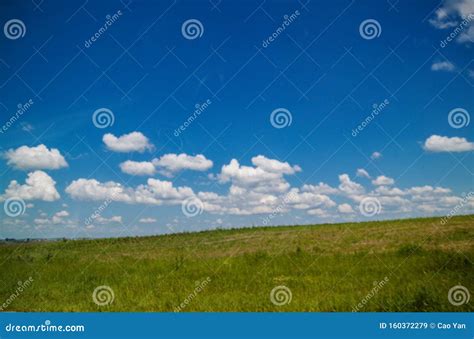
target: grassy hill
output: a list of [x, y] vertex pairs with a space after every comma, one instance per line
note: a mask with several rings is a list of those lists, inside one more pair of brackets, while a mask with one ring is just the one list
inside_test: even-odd
[[[0, 245], [0, 302], [9, 300], [4, 311], [270, 311], [420, 311], [474, 311], [474, 302], [455, 307], [448, 300], [448, 292], [454, 285], [462, 285], [474, 293], [474, 216], [458, 216], [442, 226], [440, 218], [414, 219], [376, 222], [305, 226], [252, 228], [133, 238], [89, 240], [74, 240]], [[115, 297], [111, 304], [99, 307], [93, 300], [92, 295], [95, 288], [102, 285], [110, 286]], [[287, 301], [291, 291], [291, 302], [279, 306], [272, 303], [270, 293], [277, 285], [289, 288], [274, 296], [274, 301]], [[19, 282], [25, 282], [30, 276], [32, 281], [18, 293]]]

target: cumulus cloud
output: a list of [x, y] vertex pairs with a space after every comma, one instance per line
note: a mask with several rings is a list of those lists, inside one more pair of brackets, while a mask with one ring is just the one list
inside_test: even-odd
[[154, 146], [150, 142], [148, 138], [139, 132], [133, 132], [117, 137], [112, 134], [108, 133], [103, 136], [103, 141], [108, 149], [115, 152], [127, 153], [130, 152], [137, 152], [142, 153], [148, 150], [153, 150]]
[[440, 62], [436, 62], [432, 64], [431, 69], [431, 70], [436, 71], [442, 71], [451, 72], [455, 70], [455, 65], [448, 61], [442, 61]]
[[43, 143], [35, 147], [22, 146], [16, 149], [9, 149], [4, 155], [7, 160], [7, 164], [16, 168], [24, 170], [33, 169], [57, 169], [69, 166], [64, 158], [60, 153], [59, 150], [54, 148], [48, 149]]
[[152, 161], [154, 166], [161, 168], [163, 173], [170, 175], [179, 171], [184, 170], [205, 171], [209, 169], [213, 166], [213, 162], [201, 154], [195, 156], [191, 156], [184, 153], [179, 154], [168, 154], [164, 155], [158, 159], [155, 159]]
[[433, 135], [426, 139], [423, 147], [426, 151], [435, 152], [465, 152], [474, 150], [474, 143], [468, 141], [464, 138], [456, 137], [448, 137], [436, 135]]
[[291, 187], [284, 177], [286, 175], [292, 175], [301, 170], [299, 166], [295, 165], [293, 166], [286, 162], [281, 162], [275, 159], [270, 159], [263, 156], [257, 156], [252, 158], [252, 164], [255, 166], [247, 166], [241, 165], [236, 159], [232, 159], [229, 164], [222, 166], [221, 171], [218, 176], [219, 181], [223, 183], [230, 182], [236, 187], [247, 188], [252, 187], [253, 191], [261, 193], [281, 192], [285, 192]]
[[357, 177], [362, 177], [370, 179], [370, 176], [368, 172], [364, 169], [357, 169], [356, 174]]
[[94, 224], [99, 224], [103, 225], [113, 223], [122, 223], [123, 221], [123, 220], [122, 216], [113, 216], [109, 218], [103, 217], [100, 215], [98, 215], [92, 219]]
[[330, 216], [328, 212], [322, 209], [312, 209], [307, 211], [307, 213], [310, 215], [316, 216], [324, 218], [326, 218]]
[[128, 160], [119, 165], [121, 169], [122, 172], [127, 174], [134, 175], [146, 175], [150, 176], [156, 173], [155, 167], [153, 163], [144, 161], [143, 162], [139, 162]]
[[393, 178], [387, 177], [383, 175], [379, 176], [376, 179], [372, 180], [372, 184], [378, 186], [386, 186], [393, 185], [395, 182]]
[[292, 166], [287, 162], [281, 162], [277, 160], [273, 159], [266, 158], [265, 156], [259, 155], [251, 159], [253, 165], [265, 171], [270, 173], [293, 174], [297, 172], [301, 171], [301, 169], [298, 165]]
[[[366, 197], [376, 198], [383, 208], [381, 213], [397, 216], [401, 213], [426, 213], [430, 210], [448, 212], [461, 199], [452, 194], [450, 190], [442, 187], [418, 186], [403, 189], [394, 186], [396, 182], [391, 178], [382, 174], [371, 181], [377, 187], [370, 189], [351, 179], [349, 175], [344, 173], [339, 175], [339, 185], [335, 188], [323, 182], [293, 187], [286, 180], [286, 176], [292, 175], [301, 170], [298, 166], [261, 156], [252, 157], [252, 166], [241, 165], [235, 158], [228, 162], [215, 177], [221, 182], [230, 184], [227, 192], [219, 193], [208, 191], [195, 192], [189, 187], [177, 187], [170, 181], [165, 181], [149, 178], [145, 184], [132, 187], [111, 181], [105, 182], [82, 178], [75, 180], [66, 188], [66, 192], [74, 199], [102, 201], [107, 200], [132, 204], [169, 205], [179, 205], [188, 198], [195, 198], [201, 202], [205, 213], [221, 215], [236, 215], [241, 216], [260, 215], [266, 225], [274, 216], [297, 210], [304, 211], [308, 214], [316, 217], [336, 219], [345, 215], [358, 215], [358, 210], [352, 205], [358, 204]], [[155, 223], [155, 218], [140, 218], [139, 223]], [[358, 172], [358, 176], [367, 178], [368, 173], [364, 170]]]
[[157, 220], [154, 218], [142, 218], [138, 220], [140, 221], [138, 222], [143, 223], [155, 223]]
[[376, 151], [372, 153], [371, 158], [373, 160], [374, 160], [378, 159], [382, 157], [382, 153]]
[[174, 187], [170, 181], [163, 181], [151, 178], [147, 180], [147, 184], [134, 187], [126, 187], [119, 183], [111, 181], [103, 183], [93, 179], [88, 179], [80, 178], [72, 182], [65, 190], [72, 198], [80, 200], [94, 200], [92, 201], [108, 200], [133, 204], [149, 204], [153, 205], [174, 204], [179, 204], [185, 199], [194, 195], [192, 189], [188, 187]]
[[340, 185], [338, 186], [340, 191], [344, 194], [350, 197], [352, 197], [360, 195], [364, 193], [365, 191], [364, 187], [358, 183], [352, 181], [349, 176], [348, 174], [340, 174], [339, 177]]
[[2, 197], [4, 199], [11, 197], [16, 197], [25, 200], [34, 200], [53, 201], [58, 200], [60, 196], [55, 186], [56, 182], [46, 173], [38, 170], [28, 174], [25, 184], [20, 184], [15, 180], [11, 181]]
[[336, 194], [339, 192], [337, 188], [334, 188], [327, 184], [326, 183], [320, 182], [319, 184], [315, 185], [307, 184], [303, 185], [302, 190], [307, 192], [311, 192], [315, 194]]
[[471, 0], [445, 0], [442, 6], [436, 10], [434, 17], [428, 21], [435, 27], [439, 29], [448, 29], [456, 27], [453, 31], [458, 30], [456, 34], [457, 38], [455, 39], [460, 43], [472, 43], [474, 40], [474, 2]]
[[350, 204], [345, 203], [338, 205], [338, 210], [340, 213], [347, 214], [354, 213], [354, 211]]
[[34, 219], [34, 223], [38, 225], [57, 225], [59, 224], [70, 225], [74, 224], [73, 221], [67, 219], [68, 216], [69, 218], [69, 212], [65, 211], [67, 210], [63, 210], [58, 212], [57, 212], [50, 218], [45, 218], [44, 214], [42, 218], [38, 218]]

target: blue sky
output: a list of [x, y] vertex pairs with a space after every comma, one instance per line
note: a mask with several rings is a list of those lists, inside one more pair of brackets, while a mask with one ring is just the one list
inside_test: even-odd
[[[44, 1], [39, 5], [29, 2], [3, 4], [0, 16], [4, 31], [0, 38], [0, 109], [2, 129], [0, 136], [0, 198], [3, 202], [1, 238], [92, 237], [154, 234], [240, 226], [318, 223], [383, 219], [473, 212], [473, 123], [468, 124], [473, 106], [474, 65], [473, 61], [474, 9], [470, 1], [336, 1], [330, 2], [314, 1], [241, 1], [237, 2], [199, 1], [105, 1], [98, 3]], [[97, 127], [92, 117], [95, 112], [113, 117], [113, 123]], [[6, 203], [19, 202], [20, 214], [11, 211]], [[192, 19], [188, 32], [182, 25]], [[21, 114], [16, 113], [20, 103], [24, 108]], [[185, 129], [175, 132], [191, 118]], [[282, 120], [271, 120], [272, 112]]]

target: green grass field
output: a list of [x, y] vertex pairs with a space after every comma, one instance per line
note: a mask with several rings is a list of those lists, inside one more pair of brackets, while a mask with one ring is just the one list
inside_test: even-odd
[[[474, 301], [456, 307], [448, 301], [448, 292], [454, 285], [461, 285], [474, 292], [474, 216], [453, 217], [446, 225], [442, 225], [439, 218], [435, 218], [326, 225], [234, 229], [148, 237], [90, 240], [72, 240], [0, 245], [1, 276], [0, 303], [10, 298], [5, 311], [174, 311], [183, 303], [182, 311], [350, 311], [356, 307], [362, 311], [474, 311]], [[95, 287], [106, 284], [113, 290], [114, 300], [110, 305], [98, 306], [93, 300], [92, 295]], [[270, 299], [271, 290], [281, 284], [291, 291], [291, 302], [277, 307]], [[17, 290], [18, 282], [27, 280], [31, 276], [34, 281], [14, 298], [9, 297]], [[375, 291], [374, 282], [382, 282], [387, 276], [387, 282]]]

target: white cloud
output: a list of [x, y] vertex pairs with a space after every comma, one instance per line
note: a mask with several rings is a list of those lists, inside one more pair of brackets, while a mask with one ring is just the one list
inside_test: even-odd
[[340, 174], [339, 177], [340, 185], [338, 186], [340, 191], [344, 194], [350, 197], [351, 197], [363, 194], [365, 190], [363, 186], [351, 180], [348, 174]]
[[[252, 166], [241, 165], [235, 158], [222, 167], [220, 173], [215, 176], [221, 183], [230, 183], [227, 193], [219, 193], [202, 191], [196, 193], [189, 187], [175, 187], [171, 181], [165, 181], [149, 178], [145, 184], [132, 187], [123, 185], [117, 182], [100, 182], [94, 179], [81, 178], [73, 181], [66, 189], [67, 194], [76, 199], [103, 201], [109, 200], [131, 204], [172, 205], [180, 205], [186, 198], [195, 197], [202, 202], [204, 211], [211, 214], [244, 216], [255, 215], [267, 216], [285, 214], [295, 210], [305, 210], [307, 214], [329, 219], [358, 214], [354, 212], [354, 207], [365, 197], [373, 197], [380, 201], [383, 214], [398, 217], [402, 215], [419, 215], [420, 211], [436, 210], [448, 213], [452, 206], [460, 202], [459, 197], [454, 196], [449, 189], [441, 187], [419, 186], [403, 189], [396, 187], [393, 179], [382, 174], [371, 181], [376, 187], [366, 188], [358, 182], [352, 181], [348, 174], [339, 174], [339, 185], [335, 188], [323, 182], [316, 184], [306, 184], [301, 187], [292, 187], [285, 179], [285, 175], [291, 175], [301, 170], [299, 167], [262, 156], [252, 157]], [[155, 223], [156, 218], [140, 218], [139, 223]], [[360, 169], [357, 173], [359, 177], [370, 177], [367, 171]]]
[[195, 195], [190, 187], [174, 187], [172, 183], [168, 181], [163, 181], [151, 178], [147, 180], [147, 185], [140, 185], [135, 188], [131, 187], [126, 187], [118, 183], [110, 181], [102, 183], [94, 179], [88, 179], [80, 178], [72, 182], [65, 190], [72, 198], [80, 200], [94, 200], [92, 201], [108, 200], [133, 204], [150, 204], [154, 205], [171, 204], [175, 205], [180, 203], [186, 198]]
[[455, 65], [448, 61], [442, 61], [440, 62], [436, 62], [432, 64], [431, 69], [431, 70], [436, 71], [442, 71], [451, 72], [455, 70]]
[[153, 223], [157, 221], [155, 218], [142, 218], [138, 220], [140, 221], [138, 222], [143, 223]]
[[139, 132], [133, 132], [117, 137], [112, 134], [108, 133], [103, 136], [103, 141], [109, 150], [116, 152], [120, 152], [124, 153], [129, 152], [138, 152], [142, 153], [148, 150], [153, 150], [154, 146], [150, 142], [148, 138]]
[[370, 179], [370, 176], [368, 172], [364, 169], [357, 169], [356, 174], [357, 177], [362, 177]]
[[330, 216], [327, 211], [326, 211], [322, 209], [312, 209], [307, 211], [307, 213], [310, 215], [312, 215], [325, 218]]
[[395, 182], [393, 178], [387, 177], [383, 175], [379, 176], [376, 179], [372, 180], [372, 184], [378, 186], [386, 186], [393, 185]]
[[282, 193], [286, 192], [290, 189], [290, 185], [284, 178], [285, 175], [292, 175], [301, 170], [299, 166], [295, 165], [293, 166], [286, 162], [281, 162], [274, 159], [270, 159], [260, 155], [252, 158], [252, 164], [255, 166], [248, 166], [240, 165], [236, 159], [232, 159], [229, 164], [222, 166], [221, 171], [217, 176], [221, 183], [232, 182], [231, 190], [235, 192], [251, 189], [251, 193], [260, 194]]
[[406, 192], [398, 188], [392, 188], [384, 186], [380, 186], [375, 189], [374, 193], [381, 195], [390, 196], [401, 196], [406, 194]]
[[266, 158], [265, 156], [259, 155], [251, 159], [253, 165], [265, 171], [270, 173], [293, 174], [297, 172], [301, 171], [301, 169], [298, 165], [292, 166], [287, 162], [281, 162], [277, 160], [273, 159]]
[[372, 153], [371, 158], [373, 160], [374, 160], [378, 159], [382, 157], [382, 154], [379, 152], [376, 151]]
[[336, 203], [330, 199], [327, 195], [320, 194], [316, 194], [309, 192], [301, 192], [296, 188], [292, 188], [288, 194], [286, 195], [287, 199], [287, 203], [291, 204], [294, 208], [299, 209], [305, 209], [318, 207], [322, 206], [327, 207], [332, 207], [336, 206]]
[[150, 176], [156, 173], [155, 167], [153, 163], [144, 161], [143, 162], [139, 162], [128, 160], [120, 164], [120, 167], [123, 173], [129, 174], [132, 175], [146, 175]]
[[69, 216], [69, 214], [67, 211], [63, 210], [63, 211], [58, 212], [53, 215], [52, 219], [52, 223], [54, 224], [58, 224], [63, 223], [66, 221], [63, 219]]
[[158, 159], [154, 159], [153, 163], [155, 166], [163, 169], [164, 173], [170, 175], [176, 172], [183, 170], [205, 171], [209, 169], [213, 166], [213, 162], [201, 154], [195, 156], [191, 156], [184, 153], [179, 154], [168, 154], [164, 155]]
[[345, 214], [354, 213], [354, 211], [350, 204], [344, 203], [338, 206], [338, 211]]
[[28, 174], [25, 184], [19, 184], [16, 180], [12, 180], [6, 190], [2, 198], [3, 199], [10, 197], [16, 197], [25, 200], [36, 200], [53, 201], [58, 200], [60, 196], [55, 187], [56, 182], [46, 173], [38, 170]]
[[35, 147], [22, 146], [16, 149], [10, 149], [5, 153], [5, 157], [7, 160], [7, 164], [16, 168], [24, 170], [31, 169], [57, 169], [69, 166], [64, 158], [59, 151], [60, 150], [52, 148], [50, 151], [43, 143]]
[[72, 221], [67, 219], [68, 216], [69, 218], [69, 212], [65, 211], [67, 210], [61, 210], [63, 211], [56, 212], [51, 218], [47, 218], [45, 213], [41, 213], [42, 218], [36, 218], [32, 221], [37, 225], [41, 225], [39, 226], [48, 225], [56, 225], [60, 224], [67, 225], [72, 225], [75, 223]]
[[439, 29], [453, 29], [451, 30], [456, 33], [458, 43], [472, 43], [474, 40], [474, 2], [471, 0], [445, 0], [442, 7], [438, 8], [435, 13], [435, 17], [428, 21], [435, 27]]
[[426, 151], [435, 152], [465, 152], [474, 150], [474, 143], [468, 141], [464, 138], [456, 137], [448, 137], [436, 135], [431, 135], [424, 143], [423, 147]]
[[92, 220], [94, 224], [99, 224], [103, 225], [113, 223], [122, 223], [123, 221], [122, 216], [113, 216], [109, 218], [103, 217], [101, 215], [97, 215], [97, 216], [92, 219], [94, 220]]
[[337, 188], [334, 188], [327, 184], [322, 182], [318, 183], [320, 184], [315, 185], [307, 184], [303, 185], [302, 190], [302, 191], [311, 192], [315, 194], [336, 194], [339, 192]]

